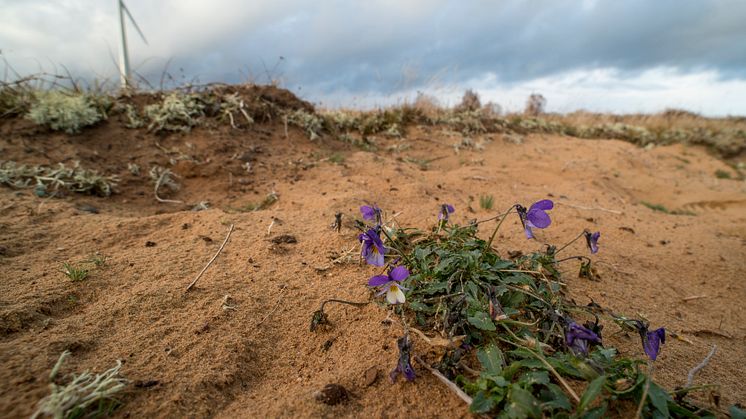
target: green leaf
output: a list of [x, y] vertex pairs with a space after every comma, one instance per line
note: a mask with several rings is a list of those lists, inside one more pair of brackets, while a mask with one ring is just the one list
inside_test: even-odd
[[501, 375], [492, 373], [482, 372], [479, 377], [490, 381], [495, 385], [502, 388], [507, 387], [510, 383]]
[[578, 412], [581, 413], [585, 412], [588, 408], [596, 399], [600, 395], [604, 385], [606, 381], [606, 376], [602, 375], [591, 381], [583, 394], [580, 399], [578, 406]]
[[490, 344], [485, 347], [481, 348], [477, 351], [477, 357], [485, 371], [489, 374], [495, 374], [499, 375], [502, 373], [503, 357], [502, 351], [494, 344]]
[[480, 413], [478, 414], [486, 413], [493, 409], [496, 404], [495, 400], [487, 395], [485, 391], [479, 390], [473, 398], [472, 402], [469, 407], [469, 410], [474, 413]]
[[[696, 409], [696, 414], [688, 408], [680, 405], [673, 402], [668, 403], [669, 412], [673, 417], [680, 418], [703, 419], [715, 419], [716, 417], [709, 411], [700, 409]], [[731, 415], [731, 417], [735, 419], [736, 417]]]
[[746, 410], [744, 410], [735, 405], [734, 405], [729, 408], [729, 413], [732, 419], [746, 419]]
[[509, 402], [506, 407], [506, 412], [510, 418], [541, 418], [541, 411], [539, 402], [530, 392], [520, 387], [513, 385], [511, 388], [509, 396]]
[[557, 385], [553, 383], [548, 383], [540, 392], [541, 408], [545, 411], [552, 411], [558, 409], [570, 411], [572, 409], [572, 405], [569, 399], [562, 389]]
[[507, 277], [503, 279], [503, 283], [508, 284], [531, 285], [535, 284], [535, 280], [531, 277], [522, 273], [518, 273]]
[[425, 289], [422, 290], [423, 294], [430, 295], [435, 294], [446, 291], [448, 286], [447, 281], [443, 281], [441, 282], [433, 282], [428, 285]]
[[591, 409], [583, 414], [582, 419], [600, 419], [606, 417], [605, 412], [606, 414], [607, 406], [605, 402], [603, 405]]
[[415, 311], [424, 312], [430, 314], [432, 314], [435, 310], [431, 307], [419, 301], [413, 300], [408, 302], [409, 308]]
[[477, 284], [472, 281], [468, 281], [466, 284], [466, 288], [467, 288], [471, 296], [474, 300], [478, 300], [481, 293], [479, 288]]
[[650, 386], [648, 392], [648, 396], [651, 402], [656, 409], [658, 411], [665, 417], [669, 417], [668, 402], [671, 399], [669, 394], [663, 389], [655, 383], [651, 381]]
[[496, 327], [487, 313], [483, 312], [478, 312], [473, 316], [468, 317], [469, 323], [481, 330], [490, 331], [495, 331]]
[[509, 260], [502, 260], [500, 259], [495, 262], [492, 266], [494, 269], [499, 270], [506, 269], [510, 268], [514, 266], [513, 262]]
[[544, 370], [539, 370], [537, 371], [530, 371], [526, 372], [519, 377], [518, 381], [522, 387], [528, 387], [539, 384], [546, 385], [550, 383], [550, 380], [548, 372]]
[[526, 297], [525, 293], [517, 292], [510, 292], [501, 298], [501, 302], [504, 307], [518, 307], [525, 301]]

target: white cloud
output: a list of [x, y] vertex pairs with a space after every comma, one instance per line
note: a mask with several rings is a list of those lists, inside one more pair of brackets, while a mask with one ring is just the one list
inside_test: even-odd
[[746, 80], [730, 79], [721, 79], [716, 71], [704, 71], [696, 73], [681, 73], [672, 68], [659, 67], [634, 75], [625, 74], [612, 68], [573, 71], [561, 74], [514, 83], [502, 83], [495, 74], [486, 74], [482, 77], [462, 83], [443, 85], [435, 84], [425, 89], [407, 89], [387, 95], [372, 91], [365, 93], [355, 93], [341, 90], [332, 92], [305, 92], [308, 99], [319, 101], [323, 107], [355, 106], [369, 108], [413, 101], [418, 91], [434, 96], [445, 106], [458, 104], [465, 89], [474, 89], [480, 96], [483, 103], [490, 102], [500, 104], [505, 111], [522, 111], [528, 96], [533, 93], [541, 93], [547, 100], [547, 111], [564, 113], [579, 110], [587, 110], [614, 113], [654, 113], [670, 108], [684, 109], [710, 116], [746, 115], [746, 105], [742, 98], [746, 96]]
[[[493, 100], [512, 110], [521, 109], [526, 96], [533, 91], [546, 95], [551, 110], [565, 111], [580, 108], [619, 112], [654, 111], [671, 105], [711, 114], [746, 113], [746, 97], [743, 86], [746, 75], [746, 50], [742, 46], [746, 31], [746, 2], [734, 0], [685, 1], [678, 0], [607, 2], [595, 0], [500, 0], [374, 0], [351, 2], [344, 0], [255, 0], [127, 0], [127, 4], [149, 41], [146, 46], [129, 26], [131, 61], [135, 70], [157, 84], [166, 65], [177, 79], [234, 82], [281, 77], [291, 89], [303, 92], [308, 99], [337, 104], [352, 100], [359, 104], [390, 103], [420, 90], [432, 90], [449, 103], [457, 102], [465, 87], [478, 88], [485, 100]], [[75, 76], [117, 80], [118, 25], [114, 0], [0, 0], [0, 48], [2, 55], [22, 76], [42, 70], [61, 73], [59, 65], [65, 65]]]

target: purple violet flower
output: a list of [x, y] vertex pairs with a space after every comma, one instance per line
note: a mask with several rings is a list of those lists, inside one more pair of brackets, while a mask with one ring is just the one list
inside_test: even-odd
[[410, 359], [412, 348], [412, 344], [407, 335], [403, 335], [405, 336], [398, 338], [397, 343], [399, 350], [399, 357], [396, 368], [390, 372], [390, 378], [393, 384], [399, 374], [402, 373], [407, 381], [414, 381], [416, 375], [411, 363]]
[[364, 220], [371, 221], [375, 221], [376, 225], [380, 225], [382, 222], [382, 210], [374, 204], [372, 205], [364, 205], [360, 207], [360, 211]]
[[571, 320], [568, 324], [565, 337], [566, 337], [566, 342], [569, 348], [577, 355], [587, 355], [590, 347], [590, 343], [601, 343], [600, 337], [595, 333], [586, 327], [582, 326]]
[[598, 240], [600, 236], [600, 232], [590, 233], [589, 231], [585, 231], [584, 233], [587, 243], [588, 247], [590, 250], [592, 254], [596, 254], [598, 251]]
[[527, 238], [530, 239], [534, 238], [531, 228], [546, 228], [551, 224], [551, 220], [546, 211], [553, 209], [553, 202], [550, 200], [541, 200], [531, 205], [528, 210], [524, 207], [520, 205], [515, 206], [517, 210]]
[[438, 215], [438, 219], [439, 221], [443, 220], [448, 221], [449, 219], [449, 215], [455, 212], [455, 208], [452, 205], [448, 204], [441, 204], [441, 209]]
[[387, 275], [378, 275], [374, 276], [368, 281], [368, 285], [372, 287], [382, 287], [381, 291], [376, 295], [378, 296], [383, 295], [385, 292], [387, 301], [391, 304], [401, 304], [405, 302], [405, 296], [402, 290], [409, 290], [402, 286], [401, 282], [409, 276], [409, 272], [405, 266], [397, 266], [389, 271]]
[[645, 352], [652, 361], [655, 361], [660, 351], [660, 345], [661, 343], [665, 344], [665, 328], [662, 327], [653, 331], [648, 331], [648, 325], [640, 321], [636, 321], [636, 326], [641, 337], [643, 348]]
[[359, 235], [359, 240], [362, 244], [361, 256], [370, 264], [376, 266], [384, 266], [384, 257], [386, 250], [380, 237], [377, 229], [372, 228]]

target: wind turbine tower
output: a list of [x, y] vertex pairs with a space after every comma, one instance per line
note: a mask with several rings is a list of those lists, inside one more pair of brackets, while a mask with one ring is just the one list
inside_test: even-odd
[[131, 86], [131, 74], [127, 41], [125, 15], [126, 14], [129, 19], [146, 45], [147, 45], [147, 40], [126, 6], [122, 0], [115, 0], [119, 18], [120, 28], [120, 55], [119, 64], [121, 88], [125, 89]]

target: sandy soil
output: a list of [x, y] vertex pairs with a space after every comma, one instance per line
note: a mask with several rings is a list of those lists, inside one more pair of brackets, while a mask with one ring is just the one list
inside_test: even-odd
[[[720, 385], [721, 406], [746, 402], [746, 348], [746, 182], [715, 178], [714, 171], [730, 167], [699, 149], [677, 145], [646, 150], [624, 142], [534, 135], [517, 144], [497, 134], [474, 138], [485, 148], [453, 150], [461, 136], [438, 128], [411, 128], [404, 139], [378, 137], [379, 152], [359, 151], [329, 139], [311, 142], [296, 128], [285, 137], [284, 126], [276, 121], [237, 131], [227, 127], [197, 129], [186, 135], [154, 136], [109, 122], [76, 136], [45, 133], [17, 119], [0, 124], [2, 160], [50, 164], [80, 160], [83, 166], [122, 176], [119, 193], [107, 199], [77, 195], [48, 199], [36, 198], [30, 190], [0, 189], [0, 417], [28, 417], [48, 390], [48, 373], [63, 350], [73, 351], [62, 372], [103, 371], [123, 359], [122, 374], [131, 381], [117, 417], [468, 417], [466, 406], [420, 367], [417, 382], [389, 384], [387, 373], [395, 365], [400, 325], [386, 321], [387, 309], [373, 304], [364, 307], [330, 306], [331, 330], [310, 333], [309, 319], [322, 300], [333, 297], [362, 301], [372, 297], [365, 283], [375, 270], [356, 261], [329, 267], [330, 259], [358, 246], [352, 222], [361, 203], [376, 202], [405, 225], [427, 228], [435, 221], [439, 203], [453, 203], [456, 223], [491, 216], [517, 202], [528, 204], [548, 196], [556, 202], [552, 226], [527, 242], [515, 217], [503, 225], [497, 249], [534, 251], [546, 243], [563, 244], [585, 227], [602, 232], [596, 263], [603, 280], [594, 283], [577, 277], [574, 261], [564, 266], [570, 293], [580, 304], [595, 301], [618, 312], [648, 317], [654, 327], [664, 326], [688, 340], [669, 339], [657, 364], [656, 377], [670, 389], [684, 384], [687, 372], [716, 344], [719, 351], [695, 381]], [[172, 166], [183, 188], [167, 197], [191, 203], [209, 201], [212, 209], [196, 212], [183, 205], [156, 202], [146, 172], [151, 165]], [[89, 279], [73, 283], [59, 271], [63, 262], [81, 262], [97, 252], [107, 257], [106, 266], [92, 269]], [[628, 355], [642, 356], [639, 338], [618, 333], [617, 326], [608, 323], [604, 341]], [[331, 407], [316, 401], [313, 393], [329, 383], [343, 384], [353, 395], [349, 402]], [[231, 223], [236, 227], [222, 253], [189, 294], [183, 291], [221, 245]], [[240, 212], [234, 209], [259, 200], [274, 190], [280, 199], [266, 211]], [[651, 210], [641, 200], [697, 215], [674, 215]], [[492, 212], [479, 208], [479, 195], [493, 194], [496, 206]], [[338, 210], [346, 222], [340, 234], [328, 228]], [[285, 234], [294, 236], [298, 243], [274, 243], [272, 239]], [[139, 163], [144, 173], [137, 177], [127, 170], [127, 163]], [[427, 345], [415, 336], [415, 353], [427, 353]], [[84, 204], [98, 208], [97, 215], [85, 210]], [[574, 250], [585, 252], [579, 241]]]

